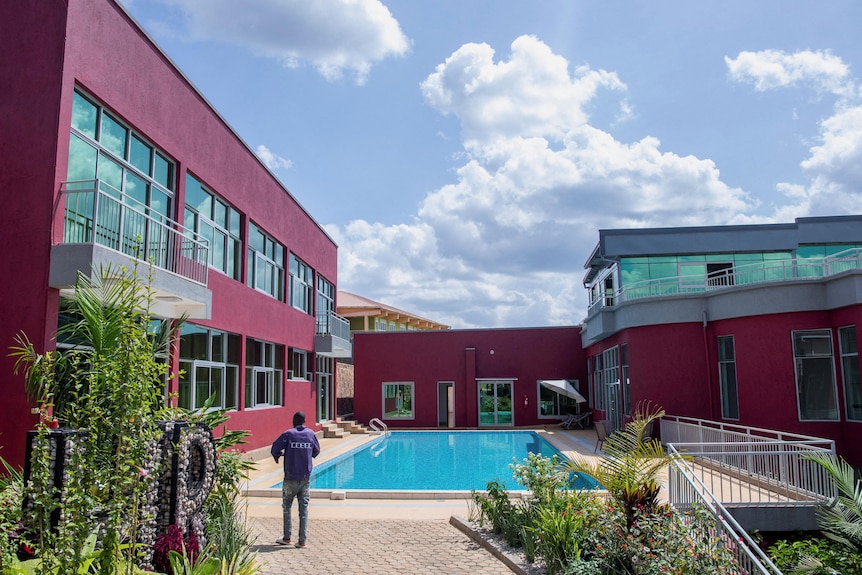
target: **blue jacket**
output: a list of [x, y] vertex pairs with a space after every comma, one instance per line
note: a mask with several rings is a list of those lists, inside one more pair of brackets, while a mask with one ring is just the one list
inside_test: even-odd
[[320, 446], [317, 438], [313, 431], [301, 425], [284, 431], [273, 443], [271, 449], [271, 454], [277, 464], [280, 457], [284, 456], [284, 479], [289, 480], [304, 480], [310, 477], [312, 469], [312, 459], [320, 453]]

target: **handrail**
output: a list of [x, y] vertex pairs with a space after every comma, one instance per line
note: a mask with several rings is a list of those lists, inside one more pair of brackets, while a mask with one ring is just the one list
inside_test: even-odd
[[368, 426], [373, 430], [378, 433], [382, 433], [388, 437], [389, 433], [388, 426], [380, 419], [376, 417], [369, 420]]
[[721, 534], [720, 539], [725, 546], [734, 553], [742, 573], [759, 573], [767, 575], [781, 575], [781, 572], [721, 503], [700, 480], [683, 457], [671, 444], [667, 446], [671, 461], [669, 472], [669, 489], [672, 505], [683, 513], [695, 505], [699, 505], [709, 511], [714, 521], [714, 526]]
[[207, 286], [209, 255], [208, 241], [200, 235], [165, 216], [158, 214], [154, 215], [151, 208], [98, 179], [62, 182], [60, 190], [64, 197], [64, 223], [63, 244], [97, 244], [171, 272], [201, 285]]
[[604, 294], [592, 301], [589, 307], [614, 307], [615, 303], [652, 297], [663, 297], [699, 293], [764, 283], [772, 283], [793, 280], [820, 280], [853, 269], [862, 269], [862, 248], [852, 248], [829, 256], [810, 258], [792, 258], [784, 260], [771, 260], [740, 265], [701, 276], [679, 275], [640, 281], [624, 285], [612, 293]]

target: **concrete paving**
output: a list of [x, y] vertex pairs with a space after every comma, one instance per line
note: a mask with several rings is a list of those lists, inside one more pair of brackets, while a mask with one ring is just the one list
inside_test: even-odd
[[[523, 572], [510, 566], [449, 522], [453, 515], [466, 520], [469, 514], [469, 498], [448, 498], [437, 495], [430, 499], [421, 493], [399, 494], [400, 499], [385, 498], [361, 499], [346, 493], [344, 499], [334, 500], [329, 493], [315, 493], [309, 507], [308, 546], [303, 549], [275, 545], [275, 540], [282, 535], [282, 516], [280, 490], [270, 488], [281, 479], [281, 467], [273, 462], [265, 449], [253, 455], [261, 458], [245, 487], [248, 517], [263, 575], [309, 574], [444, 575], [464, 574], [477, 575], [504, 575]], [[557, 426], [541, 430], [542, 435], [569, 457], [594, 457], [595, 433], [591, 430], [564, 431]], [[373, 436], [353, 435], [345, 438], [321, 440], [321, 454], [314, 463], [319, 464], [371, 440]], [[298, 526], [297, 505], [294, 505], [294, 529]]]

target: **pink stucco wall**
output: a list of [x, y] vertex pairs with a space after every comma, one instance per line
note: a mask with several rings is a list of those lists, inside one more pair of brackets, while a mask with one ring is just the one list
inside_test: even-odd
[[[73, 89], [79, 86], [176, 160], [178, 188], [174, 198], [175, 219], [181, 222], [187, 169], [240, 212], [259, 226], [333, 284], [337, 284], [337, 248], [332, 240], [153, 44], [113, 0], [70, 0], [66, 2], [23, 1], [1, 3], [0, 83], [5, 89], [0, 102], [3, 136], [0, 140], [0, 187], [5, 197], [1, 237], [4, 275], [0, 286], [5, 302], [0, 320], [0, 351], [8, 348], [17, 332], [24, 330], [39, 350], [52, 349], [59, 293], [47, 287], [51, 245], [62, 229], [62, 215], [55, 209], [60, 183], [66, 179]], [[218, 329], [313, 351], [314, 318], [211, 270], [209, 284], [213, 295], [212, 320], [202, 323]], [[248, 449], [267, 445], [289, 424], [294, 410], [304, 409], [312, 422], [315, 411], [314, 386], [303, 381], [285, 383], [285, 407], [238, 412], [227, 426], [253, 430]], [[20, 376], [12, 377], [12, 364], [4, 350], [0, 355], [0, 384], [5, 399], [0, 404], [0, 456], [19, 464], [23, 459], [24, 431], [33, 425]]]

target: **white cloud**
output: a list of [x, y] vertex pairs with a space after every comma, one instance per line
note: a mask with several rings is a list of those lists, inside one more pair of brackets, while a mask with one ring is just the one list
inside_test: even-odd
[[[827, 93], [836, 96], [835, 113], [820, 122], [820, 131], [816, 143], [810, 149], [809, 157], [801, 161], [800, 166], [808, 180], [805, 184], [786, 182], [777, 183], [776, 188], [788, 202], [775, 208], [775, 218], [787, 221], [799, 216], [859, 213], [862, 209], [862, 148], [862, 95], [857, 91], [855, 79], [842, 59], [827, 52], [802, 51], [791, 54], [773, 50], [759, 52], [743, 52], [735, 59], [725, 58], [731, 79], [743, 82], [752, 82], [758, 91], [796, 86], [807, 86], [819, 93]], [[792, 117], [798, 117], [795, 108]]]
[[776, 50], [766, 50], [758, 52], [742, 52], [734, 59], [725, 56], [725, 60], [731, 80], [753, 83], [756, 90], [761, 91], [807, 83], [819, 91], [839, 95], [851, 95], [854, 90], [853, 83], [849, 81], [850, 72], [848, 67], [841, 59], [827, 51], [800, 51], [790, 54]]
[[289, 169], [293, 166], [291, 161], [275, 154], [264, 145], [259, 145], [256, 149], [256, 153], [258, 156], [270, 170], [274, 171], [278, 169]]
[[351, 73], [359, 84], [365, 81], [373, 64], [388, 57], [405, 55], [409, 49], [409, 39], [402, 33], [399, 23], [379, 0], [258, 0], [252, 2], [238, 2], [234, 0], [163, 0], [180, 8], [185, 13], [190, 34], [196, 39], [220, 41], [240, 46], [262, 56], [275, 58], [288, 67], [296, 67], [304, 63], [311, 63], [327, 80], [339, 79], [347, 72]]
[[[358, 222], [330, 230], [340, 245], [340, 286], [458, 327], [573, 324], [582, 320], [586, 307], [582, 265], [597, 240], [596, 229], [606, 227], [715, 224], [737, 221], [757, 205], [742, 190], [726, 186], [712, 160], [664, 152], [654, 136], [627, 144], [590, 125], [589, 110], [594, 99], [627, 91], [616, 74], [583, 66], [570, 70], [569, 63], [533, 36], [517, 38], [507, 59], [494, 62], [494, 52], [488, 45], [468, 44], [458, 49], [421, 84], [427, 102], [442, 113], [456, 116], [463, 127], [464, 160], [451, 183], [429, 193], [420, 206], [414, 223], [396, 226]], [[622, 114], [630, 110], [627, 100], [621, 101]]]

